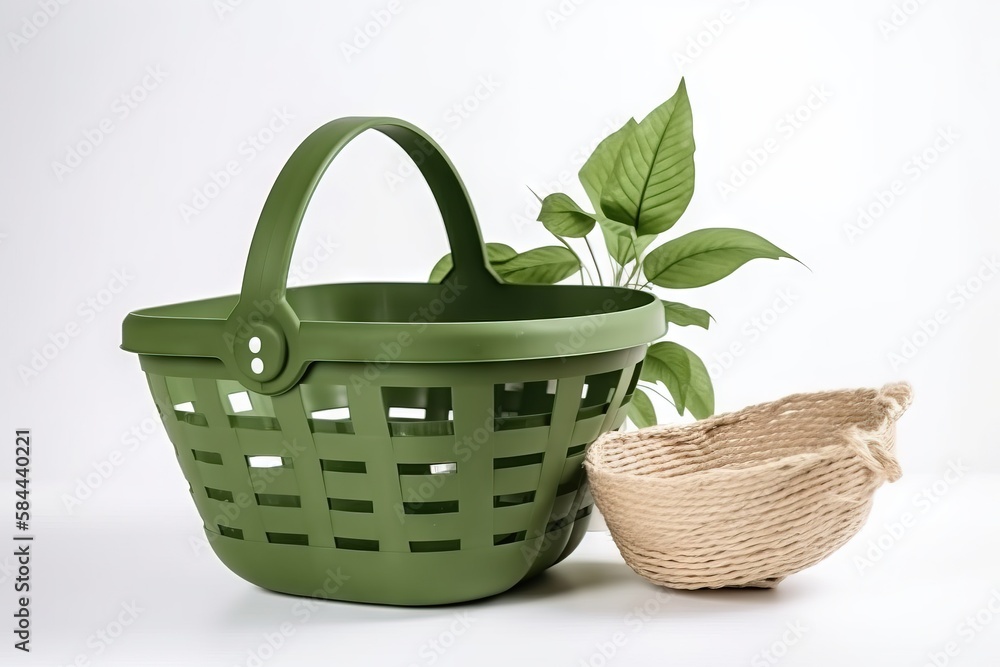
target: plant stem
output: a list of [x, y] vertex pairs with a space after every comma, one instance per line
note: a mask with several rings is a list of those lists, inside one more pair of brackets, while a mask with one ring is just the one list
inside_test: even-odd
[[656, 389], [655, 386], [648, 383], [644, 383], [641, 388], [651, 391], [659, 396], [665, 400], [669, 403], [676, 409], [676, 404], [669, 398]]
[[623, 286], [627, 287], [633, 278], [637, 276], [639, 268], [640, 268], [640, 264], [637, 257], [634, 267], [625, 282]]
[[594, 283], [593, 276], [583, 262], [579, 256], [566, 241], [564, 238], [554, 233], [552, 233], [574, 256], [577, 260], [581, 268], [580, 274], [581, 276], [581, 285], [585, 285], [584, 278], [584, 271], [586, 271], [587, 275], [590, 279], [592, 284]]
[[584, 240], [586, 244], [591, 256], [601, 285], [604, 285], [603, 277], [602, 277], [598, 263], [592, 247], [587, 236], [584, 236]]
[[630, 236], [630, 246], [633, 253], [633, 257], [635, 258], [636, 266], [629, 275], [624, 284], [621, 284], [621, 277], [624, 273], [627, 263], [620, 265], [616, 279], [616, 285], [620, 285], [626, 288], [639, 269], [639, 261], [638, 254], [636, 251], [635, 240]]

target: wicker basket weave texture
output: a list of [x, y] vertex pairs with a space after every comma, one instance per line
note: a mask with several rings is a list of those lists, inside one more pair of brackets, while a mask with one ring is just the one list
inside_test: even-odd
[[874, 491], [886, 481], [894, 481], [902, 474], [894, 453], [895, 422], [911, 402], [911, 387], [903, 383], [876, 388], [797, 394], [691, 424], [673, 427], [658, 426], [636, 432], [615, 432], [604, 435], [589, 449], [586, 465], [593, 495], [625, 560], [637, 573], [658, 584], [685, 589], [737, 586], [768, 587], [828, 556], [857, 533], [869, 515]]

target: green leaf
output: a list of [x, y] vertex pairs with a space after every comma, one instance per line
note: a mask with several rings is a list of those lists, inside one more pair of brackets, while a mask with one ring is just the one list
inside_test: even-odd
[[497, 273], [505, 282], [520, 284], [555, 284], [575, 274], [581, 267], [578, 259], [570, 250], [562, 246], [546, 246], [526, 251], [499, 265], [494, 267]]
[[657, 424], [655, 410], [651, 401], [647, 394], [640, 389], [636, 388], [627, 407], [627, 417], [639, 428], [646, 428]]
[[453, 266], [453, 261], [450, 253], [442, 257], [433, 267], [428, 279], [428, 282], [433, 283], [440, 283], [451, 270]]
[[691, 367], [689, 358], [684, 348], [676, 343], [669, 341], [652, 344], [648, 350], [640, 374], [641, 380], [653, 383], [660, 382], [665, 385], [672, 397], [679, 414], [683, 414], [686, 404], [688, 390], [691, 380]]
[[636, 259], [636, 253], [641, 254], [655, 239], [656, 235], [636, 236], [634, 228], [628, 225], [610, 220], [606, 218], [598, 218], [609, 254], [618, 264], [623, 266]]
[[547, 196], [542, 202], [541, 210], [537, 219], [542, 222], [546, 229], [558, 236], [574, 238], [583, 238], [595, 227], [596, 219], [594, 215], [584, 212], [568, 195], [561, 193], [555, 193]]
[[695, 148], [691, 110], [683, 78], [674, 95], [644, 118], [635, 129], [624, 137], [614, 168], [601, 193], [600, 208], [608, 218], [635, 226], [638, 236], [661, 233], [672, 227], [687, 208], [693, 194], [695, 173], [693, 156]]
[[696, 325], [705, 329], [709, 328], [711, 316], [708, 311], [698, 308], [688, 306], [682, 303], [660, 300], [664, 308], [665, 319], [668, 324], [672, 323], [682, 326]]
[[738, 229], [720, 228], [710, 228], [692, 232], [671, 240], [650, 252], [643, 261], [644, 274], [651, 283], [666, 288], [691, 288], [703, 286], [722, 279], [750, 260], [758, 258], [778, 259], [784, 257], [794, 259], [791, 255], [754, 233]]
[[579, 179], [596, 212], [602, 212], [601, 203], [601, 196], [616, 164], [623, 141], [633, 132], [638, 125], [634, 118], [630, 118], [621, 128], [601, 141], [579, 171]]
[[[495, 270], [501, 265], [513, 258], [519, 254], [511, 247], [501, 243], [486, 243], [487, 255], [491, 264]], [[439, 283], [451, 270], [453, 266], [453, 261], [450, 253], [440, 259], [434, 266], [428, 279], [428, 282], [435, 283]]]
[[699, 357], [685, 347], [671, 341], [664, 341], [650, 346], [640, 376], [643, 381], [663, 383], [670, 393], [679, 414], [683, 414], [686, 408], [697, 419], [706, 418], [714, 412], [714, 390], [706, 367]]
[[487, 253], [488, 258], [492, 266], [498, 266], [516, 257], [518, 253], [513, 247], [500, 243], [486, 243]]
[[690, 379], [686, 399], [686, 409], [697, 419], [703, 419], [712, 415], [715, 409], [714, 400], [714, 392], [710, 376], [704, 363], [695, 353], [680, 345], [688, 357], [690, 365]]

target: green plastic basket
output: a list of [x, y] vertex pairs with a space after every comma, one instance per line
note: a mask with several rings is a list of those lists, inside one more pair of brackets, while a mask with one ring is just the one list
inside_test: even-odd
[[[436, 143], [411, 124], [392, 118], [342, 118], [320, 127], [297, 148], [279, 175], [265, 203], [250, 248], [241, 294], [130, 312], [123, 324], [123, 349], [137, 353], [215, 554], [236, 574], [264, 588], [298, 595], [401, 605], [443, 604], [494, 595], [561, 560], [582, 540], [593, 504], [581, 466], [587, 446], [601, 434], [622, 424], [648, 343], [663, 334], [662, 308], [652, 294], [619, 288], [503, 284], [489, 266], [476, 218], [462, 182]], [[406, 150], [430, 185], [446, 227], [455, 267], [440, 284], [341, 284], [285, 288], [291, 255], [306, 205], [328, 165], [348, 142], [366, 129], [378, 129]]]

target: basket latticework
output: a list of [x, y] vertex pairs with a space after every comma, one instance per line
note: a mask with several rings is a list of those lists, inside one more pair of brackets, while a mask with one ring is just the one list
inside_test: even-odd
[[[375, 382], [359, 380], [358, 372], [337, 364], [317, 364], [295, 389], [274, 397], [249, 391], [235, 380], [218, 377], [222, 364], [143, 357], [149, 384], [206, 530], [220, 556], [254, 542], [262, 553], [270, 547], [276, 558], [287, 558], [290, 552], [323, 549], [322, 569], [342, 569], [348, 578], [335, 596], [350, 599], [352, 587], [364, 591], [364, 598], [390, 578], [375, 564], [386, 554], [389, 567], [423, 568], [428, 552], [451, 552], [448, 563], [467, 556], [472, 572], [485, 551], [497, 554], [490, 561], [505, 563], [460, 586], [472, 598], [484, 587], [495, 593], [558, 561], [582, 538], [593, 504], [582, 466], [587, 447], [599, 434], [620, 425], [637, 380], [643, 349], [551, 363], [544, 379], [537, 361], [487, 366], [422, 365], [417, 370], [422, 386], [413, 386], [413, 367], [385, 368]], [[442, 595], [454, 596], [454, 573], [434, 565]], [[315, 579], [305, 578], [306, 590], [263, 584], [302, 594], [314, 594]], [[361, 557], [369, 563], [362, 573], [351, 567]], [[303, 553], [292, 560], [315, 561]], [[308, 568], [307, 563], [275, 566]]]

